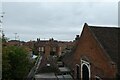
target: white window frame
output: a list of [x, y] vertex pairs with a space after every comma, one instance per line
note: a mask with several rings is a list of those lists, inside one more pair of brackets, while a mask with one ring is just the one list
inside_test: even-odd
[[98, 78], [99, 80], [103, 80], [98, 76], [96, 74], [95, 79]]
[[91, 76], [90, 67], [90, 63], [88, 62], [89, 61], [81, 60], [81, 80], [83, 75], [82, 72], [83, 65], [86, 65], [88, 69], [89, 73], [89, 80], [90, 80]]

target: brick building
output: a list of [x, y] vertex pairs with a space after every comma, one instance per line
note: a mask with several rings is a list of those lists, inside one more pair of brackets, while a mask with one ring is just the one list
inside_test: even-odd
[[115, 80], [116, 76], [119, 75], [120, 75], [120, 59], [119, 61], [120, 55], [117, 53], [119, 53], [120, 47], [118, 47], [118, 43], [120, 40], [118, 36], [118, 31], [120, 31], [120, 28], [110, 27], [104, 27], [94, 26], [90, 26], [85, 23], [83, 30], [79, 39], [76, 45], [75, 44], [75, 48], [68, 56], [67, 54], [63, 57], [63, 61], [67, 67], [69, 67], [73, 76], [76, 80], [81, 80], [79, 79], [86, 80], [105, 80]]
[[47, 40], [41, 40], [38, 38], [34, 45], [34, 46], [36, 53], [45, 54], [46, 56], [51, 55], [61, 56], [62, 53], [64, 49], [69, 49], [73, 47], [74, 43], [75, 42], [71, 42], [59, 41], [52, 39], [54, 38]]
[[34, 51], [35, 54], [42, 53], [40, 54], [45, 54], [46, 56], [51, 55], [61, 56], [61, 55], [65, 49], [71, 49], [73, 46], [75, 42], [76, 41], [68, 41], [70, 42], [66, 41], [59, 41], [52, 39], [54, 38], [47, 40], [40, 40], [38, 37], [37, 41], [30, 41], [26, 42], [17, 40], [11, 40], [7, 42], [6, 41], [6, 45], [10, 46], [8, 45], [17, 46], [23, 46], [27, 48], [29, 49], [27, 50]]
[[22, 42], [18, 40], [11, 40], [7, 42], [7, 45], [19, 46], [22, 45]]

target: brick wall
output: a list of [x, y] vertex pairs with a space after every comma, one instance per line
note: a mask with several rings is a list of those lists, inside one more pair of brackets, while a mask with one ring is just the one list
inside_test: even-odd
[[[65, 63], [73, 70], [74, 70], [74, 73], [76, 73], [76, 69], [75, 65], [78, 64], [80, 65], [80, 73], [81, 71], [81, 59], [83, 59], [89, 62], [90, 64], [90, 73], [92, 78], [95, 78], [96, 75], [104, 79], [105, 80], [108, 78], [115, 78], [116, 72], [116, 68], [115, 64], [114, 67], [111, 63], [111, 59], [106, 55], [106, 52], [99, 43], [96, 39], [95, 37], [90, 30], [89, 27], [88, 28], [86, 24], [85, 27], [84, 27], [80, 38], [77, 44], [77, 47], [75, 51], [70, 57], [70, 58], [64, 60]], [[76, 74], [74, 74], [74, 78], [76, 78]]]

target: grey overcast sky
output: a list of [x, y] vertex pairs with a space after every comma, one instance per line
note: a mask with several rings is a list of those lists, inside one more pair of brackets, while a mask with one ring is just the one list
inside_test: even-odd
[[45, 39], [53, 38], [59, 40], [71, 41], [74, 39], [76, 35], [81, 33], [83, 26], [85, 22], [89, 24], [87, 25], [93, 25], [114, 26], [118, 26], [118, 2], [3, 2], [2, 5], [2, 11], [5, 12], [3, 19], [3, 30], [6, 36], [11, 39], [15, 39], [15, 34], [13, 33], [17, 33], [17, 39], [20, 38], [20, 40], [27, 41], [32, 40], [36, 40], [36, 38]]

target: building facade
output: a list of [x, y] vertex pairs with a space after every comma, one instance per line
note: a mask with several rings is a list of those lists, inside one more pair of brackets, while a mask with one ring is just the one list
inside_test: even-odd
[[61, 56], [63, 51], [66, 49], [69, 49], [73, 47], [74, 43], [75, 42], [71, 42], [59, 41], [52, 39], [54, 38], [47, 40], [41, 40], [38, 38], [35, 44], [34, 45], [34, 46], [36, 53], [45, 54], [47, 56], [52, 55]]
[[72, 55], [64, 56], [63, 61], [67, 67], [69, 67], [71, 69], [71, 73], [73, 76], [75, 80], [116, 80], [116, 74], [117, 76], [120, 72], [119, 71], [120, 66], [118, 66], [120, 63], [118, 59], [120, 58], [120, 56], [118, 54], [119, 47], [118, 46], [118, 31], [120, 31], [120, 28], [108, 27], [90, 26], [89, 26], [85, 23], [83, 30], [79, 39], [76, 45], [75, 45], [76, 47], [72, 53], [70, 54]]

